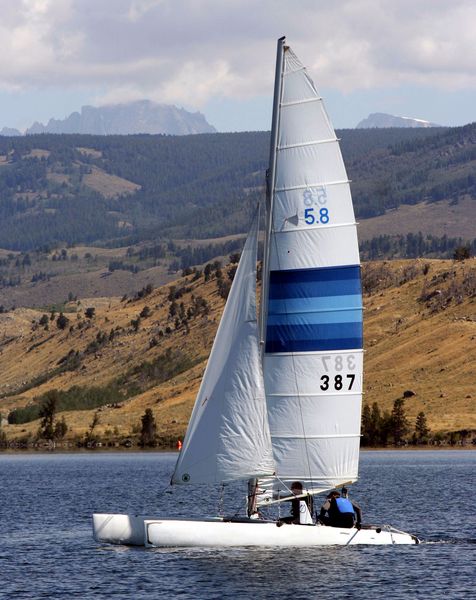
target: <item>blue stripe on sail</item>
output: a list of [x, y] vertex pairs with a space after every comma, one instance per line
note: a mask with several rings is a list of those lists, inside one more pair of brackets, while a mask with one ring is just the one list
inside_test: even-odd
[[286, 352], [332, 350], [357, 349], [362, 347], [362, 323], [348, 323], [344, 324], [293, 326], [282, 325], [278, 326], [269, 326], [267, 329], [266, 352], [271, 352], [275, 353]]
[[360, 268], [357, 264], [350, 266], [280, 271], [271, 271], [270, 278], [266, 348], [266, 352], [319, 351], [353, 349], [362, 347], [362, 308], [360, 274]]
[[306, 298], [317, 297], [351, 295], [361, 295], [360, 274], [360, 268], [357, 264], [350, 266], [278, 271], [271, 271], [270, 278], [269, 299]]
[[290, 298], [273, 300], [269, 300], [268, 307], [269, 314], [288, 314], [321, 311], [326, 311], [334, 309], [351, 310], [362, 309], [362, 299], [360, 294], [350, 294], [343, 296], [331, 296], [303, 298]]
[[337, 311], [315, 312], [310, 312], [286, 314], [268, 314], [268, 327], [284, 325], [293, 326], [301, 326], [319, 324], [331, 324], [362, 322], [362, 314], [361, 310], [339, 310]]
[[343, 350], [354, 350], [362, 347], [360, 338], [342, 338], [339, 342], [339, 346], [331, 340], [323, 340], [318, 344], [310, 340], [289, 341], [284, 345], [270, 341], [266, 343], [266, 352], [269, 353], [305, 352]]

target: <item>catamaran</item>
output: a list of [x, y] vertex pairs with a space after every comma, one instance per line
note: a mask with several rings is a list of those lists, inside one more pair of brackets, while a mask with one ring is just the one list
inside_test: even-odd
[[[223, 546], [296, 546], [419, 543], [416, 537], [389, 526], [333, 527], [316, 522], [307, 510], [304, 498], [352, 484], [358, 477], [363, 368], [362, 300], [357, 232], [349, 184], [338, 141], [321, 99], [308, 73], [283, 37], [278, 40], [269, 167], [267, 174], [266, 223], [260, 308], [257, 316], [256, 297], [256, 272], [259, 218], [256, 214], [242, 253], [171, 481], [173, 485], [225, 484], [237, 481], [248, 482], [247, 511], [242, 517], [193, 519], [151, 518], [138, 515], [93, 514], [94, 538], [100, 542], [158, 547]], [[267, 508], [289, 500], [298, 499], [304, 516], [297, 524], [262, 517]], [[293, 481], [301, 484], [302, 494], [292, 496]]]

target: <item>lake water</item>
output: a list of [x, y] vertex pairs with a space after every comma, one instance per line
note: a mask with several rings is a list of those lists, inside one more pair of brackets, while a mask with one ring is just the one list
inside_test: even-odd
[[[0, 599], [108, 598], [130, 599], [178, 597], [183, 599], [220, 598], [288, 598], [308, 600], [315, 598], [400, 599], [457, 599], [474, 597], [476, 586], [476, 513], [474, 500], [476, 451], [456, 451], [400, 451], [362, 452], [360, 481], [352, 487], [352, 497], [362, 505], [365, 522], [388, 523], [415, 534], [425, 542], [418, 546], [335, 547], [302, 549], [149, 549], [99, 545], [92, 539], [90, 517], [93, 512], [119, 512], [142, 513], [160, 516], [200, 516], [217, 514], [219, 497], [215, 490], [205, 488], [191, 491], [179, 488], [164, 494], [176, 457], [174, 453], [18, 455], [0, 455]], [[243, 503], [230, 486], [224, 496], [225, 510], [234, 511]]]

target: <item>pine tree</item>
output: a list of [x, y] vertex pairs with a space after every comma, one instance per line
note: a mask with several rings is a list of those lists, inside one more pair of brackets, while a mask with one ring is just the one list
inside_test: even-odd
[[68, 430], [68, 427], [65, 420], [64, 415], [61, 420], [56, 422], [54, 429], [54, 436], [56, 439], [60, 439], [64, 438]]
[[388, 446], [388, 441], [392, 434], [393, 430], [393, 421], [391, 413], [385, 411], [380, 418], [378, 434], [379, 444], [382, 446]]
[[470, 258], [471, 256], [471, 250], [469, 245], [463, 246], [459, 245], [461, 246], [456, 247], [453, 254], [453, 259], [457, 261], [463, 261]]
[[361, 446], [370, 446], [370, 433], [371, 413], [371, 409], [369, 405], [365, 404], [363, 408], [362, 414], [361, 435], [362, 435], [361, 440]]
[[156, 437], [156, 433], [157, 427], [156, 422], [152, 411], [149, 407], [141, 418], [142, 427], [141, 428], [140, 442], [142, 446], [153, 445]]
[[388, 437], [388, 415], [383, 417], [382, 416], [378, 405], [375, 401], [372, 406], [366, 405], [364, 406], [362, 416], [362, 445], [367, 446], [371, 446], [386, 445]]
[[58, 398], [58, 390], [51, 390], [45, 393], [45, 398], [40, 408], [39, 412], [40, 420], [41, 418], [38, 434], [39, 436], [48, 440], [53, 440], [55, 436], [54, 420], [57, 408]]
[[95, 442], [97, 438], [98, 437], [94, 436], [94, 431], [99, 423], [100, 423], [100, 418], [99, 413], [100, 412], [96, 411], [93, 416], [93, 418], [89, 426], [89, 431], [86, 432], [85, 437], [86, 442]]
[[397, 446], [402, 444], [409, 430], [409, 426], [405, 411], [405, 402], [403, 398], [399, 398], [394, 401], [393, 409], [391, 415], [391, 421], [394, 444]]
[[88, 319], [93, 319], [95, 315], [95, 307], [87, 307], [85, 311], [85, 317]]
[[376, 446], [381, 443], [381, 437], [382, 419], [379, 406], [378, 406], [377, 402], [373, 402], [372, 408], [369, 427], [369, 431], [370, 443], [372, 446]]
[[416, 419], [415, 426], [415, 435], [417, 443], [424, 443], [426, 442], [430, 432], [429, 428], [428, 428], [426, 416], [424, 412], [419, 412]]
[[64, 330], [67, 326], [69, 322], [69, 319], [62, 313], [61, 312], [56, 321], [56, 324], [59, 329]]

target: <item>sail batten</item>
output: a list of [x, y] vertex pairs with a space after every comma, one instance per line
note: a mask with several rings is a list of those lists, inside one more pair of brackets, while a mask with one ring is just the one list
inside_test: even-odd
[[271, 440], [282, 439], [295, 439], [300, 440], [298, 439], [307, 440], [327, 439], [348, 438], [352, 438], [359, 437], [360, 439], [360, 434], [344, 434], [330, 435], [332, 434], [326, 435], [298, 435], [294, 434], [292, 435], [271, 435]]
[[289, 149], [301, 147], [310, 146], [321, 144], [335, 143], [339, 141], [337, 138], [330, 138], [332, 139], [318, 140], [311, 140], [311, 141], [292, 144], [289, 144], [285, 146], [281, 146], [276, 150], [281, 151]]
[[304, 66], [300, 66], [299, 68], [285, 70], [285, 71], [283, 74], [283, 76], [287, 76], [300, 72], [305, 71], [305, 67]]
[[[311, 398], [317, 398], [322, 397], [327, 398], [331, 398], [332, 394], [325, 393], [321, 392], [321, 393], [306, 392], [302, 395]], [[287, 398], [290, 394], [284, 393], [275, 392], [267, 394], [268, 398]], [[339, 394], [334, 394], [335, 398], [345, 397], [347, 395], [351, 396], [355, 396], [355, 394], [351, 392], [339, 392]]]
[[321, 102], [323, 99], [320, 97], [316, 97], [312, 98], [308, 98], [306, 99], [293, 101], [282, 103], [279, 105], [283, 108], [289, 107], [291, 106], [303, 104], [311, 102]]
[[318, 182], [308, 183], [292, 186], [277, 188], [275, 190], [276, 193], [297, 190], [305, 190], [309, 189], [310, 190], [323, 187], [321, 186], [332, 186], [349, 184], [352, 182], [346, 178], [345, 180], [333, 181], [324, 181]]
[[[313, 229], [326, 229], [326, 230], [344, 227], [353, 227], [357, 225], [355, 221], [347, 223], [338, 223], [331, 225], [324, 226], [322, 225], [314, 225], [306, 227], [302, 227], [298, 226], [294, 227], [291, 229], [279, 229], [272, 232], [276, 235], [291, 233], [295, 233], [299, 231], [309, 231]], [[291, 219], [286, 219], [283, 223], [287, 223]]]

